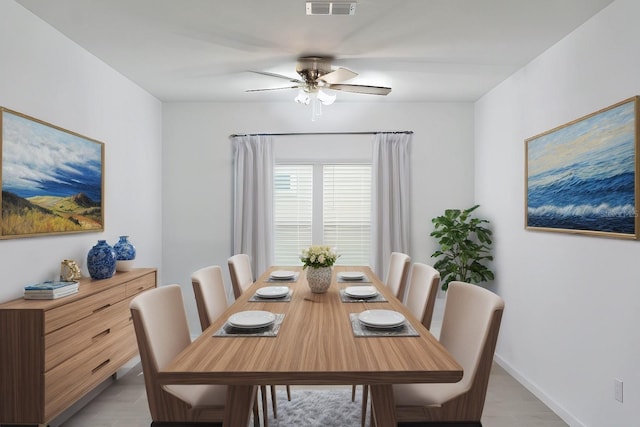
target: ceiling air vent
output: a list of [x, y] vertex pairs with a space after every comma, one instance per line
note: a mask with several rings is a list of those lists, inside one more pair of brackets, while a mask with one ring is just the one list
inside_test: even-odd
[[356, 2], [348, 2], [318, 1], [310, 1], [306, 3], [306, 15], [355, 15]]

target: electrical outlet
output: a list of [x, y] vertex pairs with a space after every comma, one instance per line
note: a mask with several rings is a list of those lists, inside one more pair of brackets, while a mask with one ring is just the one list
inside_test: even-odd
[[614, 394], [615, 400], [622, 403], [623, 401], [623, 381], [619, 379], [614, 379]]

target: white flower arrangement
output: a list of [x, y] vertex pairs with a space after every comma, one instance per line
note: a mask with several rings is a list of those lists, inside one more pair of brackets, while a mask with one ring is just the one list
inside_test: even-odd
[[329, 267], [333, 266], [339, 256], [336, 251], [329, 246], [325, 245], [313, 245], [308, 248], [303, 250], [300, 259], [304, 263], [303, 269], [310, 267], [318, 268], [319, 267]]

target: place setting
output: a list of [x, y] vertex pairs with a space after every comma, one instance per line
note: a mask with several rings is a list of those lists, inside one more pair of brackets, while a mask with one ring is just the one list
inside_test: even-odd
[[276, 337], [285, 315], [284, 313], [272, 313], [268, 311], [258, 310], [249, 310], [235, 313], [229, 317], [225, 323], [213, 336], [246, 336], [269, 337]]
[[378, 292], [375, 286], [371, 285], [357, 285], [346, 287], [340, 290], [340, 295], [341, 301], [346, 303], [363, 302], [386, 302], [387, 300], [383, 295]]
[[299, 272], [287, 270], [275, 270], [270, 273], [268, 278], [264, 281], [269, 282], [296, 282], [299, 276]]
[[249, 300], [251, 302], [287, 302], [291, 301], [293, 291], [287, 286], [266, 286], [256, 290]]
[[382, 336], [419, 336], [419, 334], [407, 320], [403, 314], [393, 310], [377, 309], [363, 311], [360, 313], [350, 313], [350, 319], [354, 336], [359, 337]]
[[372, 283], [372, 281], [368, 278], [366, 274], [360, 271], [345, 271], [337, 273], [337, 283]]

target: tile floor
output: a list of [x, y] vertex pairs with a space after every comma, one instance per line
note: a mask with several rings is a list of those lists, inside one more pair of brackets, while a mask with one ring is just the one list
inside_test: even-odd
[[[148, 408], [140, 364], [134, 366], [131, 370], [108, 387], [77, 413], [59, 426], [64, 427], [149, 427], [151, 420]], [[482, 421], [484, 427], [565, 427], [568, 425], [531, 393], [498, 365], [494, 364], [491, 373]], [[443, 299], [438, 297], [432, 324], [433, 335], [439, 335], [443, 309]]]

